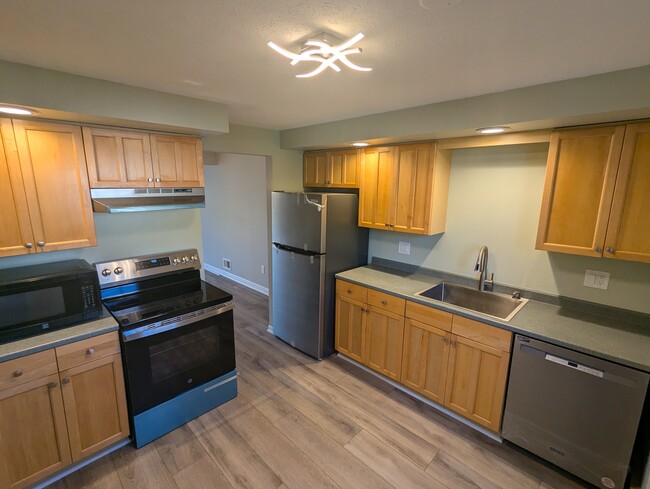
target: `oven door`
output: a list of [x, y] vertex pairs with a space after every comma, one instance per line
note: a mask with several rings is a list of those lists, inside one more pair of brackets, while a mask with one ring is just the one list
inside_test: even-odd
[[151, 325], [122, 333], [124, 358], [131, 411], [132, 417], [194, 388], [219, 377], [235, 369], [235, 353], [233, 323], [233, 306], [231, 302], [187, 314]]

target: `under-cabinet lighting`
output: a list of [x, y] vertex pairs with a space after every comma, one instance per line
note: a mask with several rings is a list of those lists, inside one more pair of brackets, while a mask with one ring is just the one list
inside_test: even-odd
[[475, 131], [481, 134], [498, 134], [506, 132], [510, 130], [512, 128], [505, 126], [497, 126], [493, 127], [489, 127], [479, 128]]
[[353, 145], [351, 146], [360, 147], [366, 147], [370, 144], [366, 142], [355, 142], [351, 144]]
[[35, 111], [28, 109], [20, 107], [12, 106], [0, 106], [0, 112], [13, 115], [30, 115], [34, 114]]

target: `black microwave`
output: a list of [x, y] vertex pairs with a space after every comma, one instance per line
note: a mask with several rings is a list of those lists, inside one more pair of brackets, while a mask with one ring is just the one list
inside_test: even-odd
[[0, 269], [0, 344], [84, 322], [98, 317], [103, 313], [97, 272], [86, 260], [75, 259], [8, 269]]

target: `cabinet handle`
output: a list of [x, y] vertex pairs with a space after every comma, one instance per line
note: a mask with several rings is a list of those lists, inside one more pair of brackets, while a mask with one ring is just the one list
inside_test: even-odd
[[22, 370], [17, 370], [13, 372], [13, 377], [19, 377], [23, 375], [23, 374]]
[[57, 387], [58, 385], [58, 383], [56, 382], [50, 382], [48, 385], [49, 388], [52, 389]]
[[606, 251], [611, 254], [615, 253], [615, 249], [612, 247], [608, 247], [607, 246]]
[[24, 245], [27, 249], [31, 249], [33, 247], [33, 243], [29, 242], [28, 242]]
[[155, 180], [156, 182], [160, 182], [162, 180], [160, 178], [156, 178]]
[[387, 301], [386, 300], [382, 300], [381, 303], [383, 305], [387, 305]]
[[457, 340], [452, 340], [451, 343], [452, 346], [455, 347], [456, 347], [457, 343]]
[[86, 352], [87, 355], [91, 355], [95, 353], [95, 349], [93, 348], [88, 348]]
[[385, 222], [385, 227], [390, 227], [390, 224], [386, 223]]
[[594, 250], [595, 251], [598, 253], [599, 253], [603, 250], [602, 249], [601, 247], [595, 247]]
[[449, 338], [445, 337], [444, 336], [443, 341], [444, 343], [448, 344], [449, 342]]
[[347, 289], [347, 291], [350, 295], [352, 293], [352, 289], [348, 288], [350, 289]]
[[38, 243], [37, 241], [37, 246], [41, 247], [41, 248], [45, 246], [46, 243], [43, 241], [39, 241]]
[[69, 378], [63, 378], [61, 382], [62, 384], [66, 384], [70, 383], [71, 379]]
[[153, 182], [153, 178], [152, 177], [148, 177], [150, 178], [147, 178], [148, 183], [149, 182]]

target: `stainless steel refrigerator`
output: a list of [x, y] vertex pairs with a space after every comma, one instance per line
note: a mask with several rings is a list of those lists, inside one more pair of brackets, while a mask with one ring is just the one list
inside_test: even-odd
[[323, 358], [334, 352], [334, 306], [335, 290], [334, 273], [367, 264], [368, 230], [357, 226], [358, 196], [354, 194], [332, 193], [298, 193], [272, 192], [272, 315], [271, 326], [274, 334], [297, 349], [317, 359]]

